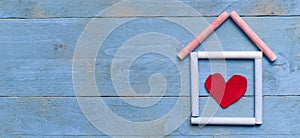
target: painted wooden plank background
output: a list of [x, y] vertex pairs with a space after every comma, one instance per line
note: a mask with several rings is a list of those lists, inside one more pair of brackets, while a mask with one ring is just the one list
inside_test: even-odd
[[[22, 98], [1, 98], [1, 105], [2, 109], [1, 118], [1, 134], [4, 136], [62, 136], [106, 136], [91, 125], [85, 117], [77, 105], [76, 98], [60, 97], [52, 97]], [[298, 117], [294, 115], [299, 113], [299, 98], [294, 96], [281, 96], [277, 97], [271, 96], [264, 96], [264, 124], [261, 126], [235, 127], [237, 126], [207, 126], [202, 128], [195, 126], [191, 126], [189, 120], [188, 120], [171, 135], [178, 136], [240, 136], [238, 135], [247, 136], [263, 136], [274, 135], [286, 137], [299, 135], [298, 128], [299, 128]], [[138, 119], [145, 119], [148, 117], [159, 116], [152, 112], [147, 112], [145, 117], [141, 117], [140, 111], [134, 109], [128, 116], [128, 113], [121, 109], [128, 107], [119, 103], [117, 98], [109, 98], [107, 104], [110, 106], [117, 106], [118, 108], [113, 109], [117, 114], [127, 116], [129, 120], [135, 118]], [[162, 103], [156, 110], [160, 111], [169, 110], [168, 108], [173, 106], [167, 103], [175, 99], [170, 98], [166, 98], [166, 103]], [[248, 108], [241, 107], [243, 108], [239, 108], [241, 113], [247, 115], [249, 111]], [[281, 128], [280, 126], [288, 126], [288, 129]], [[107, 126], [113, 129], [114, 126]], [[94, 100], [86, 100], [92, 102]], [[244, 103], [241, 105], [245, 105], [248, 103]]]
[[[47, 18], [76, 17], [93, 17], [99, 13], [100, 11], [121, 1], [122, 0], [91, 0], [87, 1], [77, 0], [66, 0], [58, 1], [44, 0], [40, 1], [36, 0], [4, 0], [0, 2], [0, 16], [3, 18]], [[298, 15], [300, 11], [299, 5], [299, 1], [295, 0], [282, 1], [278, 0], [250, 0], [252, 1], [242, 0], [238, 1], [236, 0], [232, 1], [226, 0], [227, 1], [193, 0], [178, 0], [192, 7], [205, 16], [217, 16], [221, 12], [225, 10], [229, 11], [234, 10], [245, 16], [267, 16], [272, 15], [291, 16]], [[142, 16], [149, 15], [149, 8], [152, 8], [154, 12], [149, 16], [191, 16], [190, 11], [182, 11], [182, 6], [172, 0], [163, 0], [165, 1], [156, 0], [148, 1], [146, 6], [142, 0], [137, 0], [142, 3], [136, 2], [136, 1], [124, 4], [121, 4], [111, 12], [104, 16], [119, 16], [120, 14], [123, 16], [129, 16], [133, 13]], [[123, 8], [127, 6], [131, 6], [128, 8]], [[157, 4], [158, 1], [162, 4]]]
[[[106, 104], [118, 115], [133, 121], [148, 121], [162, 116], [174, 106], [174, 102], [178, 98], [181, 85], [189, 85], [189, 76], [181, 82], [175, 63], [183, 67], [184, 71], [189, 72], [189, 60], [179, 61], [176, 57], [177, 52], [199, 32], [223, 10], [235, 10], [241, 14], [245, 20], [253, 29], [271, 48], [279, 57], [277, 61], [271, 64], [265, 57], [263, 63], [264, 86], [263, 90], [264, 98], [264, 123], [260, 126], [241, 127], [237, 126], [207, 126], [203, 127], [191, 126], [188, 119], [176, 130], [168, 136], [173, 137], [250, 137], [254, 136], [269, 137], [298, 137], [300, 100], [299, 93], [300, 69], [300, 2], [295, 0], [285, 1], [266, 0], [262, 1], [234, 1], [184, 0], [180, 1], [196, 9], [201, 15], [196, 14], [196, 12], [186, 11], [184, 7], [170, 0], [162, 1], [142, 1], [131, 3], [119, 3], [109, 11], [97, 17], [97, 25], [112, 26], [116, 23], [129, 19], [136, 19], [118, 28], [110, 34], [99, 51], [95, 67], [90, 71], [96, 74], [96, 84], [100, 89], [101, 96], [105, 97]], [[106, 135], [91, 124], [80, 109], [76, 99], [72, 78], [72, 63], [77, 41], [88, 22], [100, 12], [119, 1], [91, 0], [87, 1], [71, 0], [52, 1], [48, 0], [2, 0], [0, 4], [0, 106], [0, 137], [98, 137]], [[112, 83], [112, 60], [119, 60], [122, 64], [115, 66], [118, 70], [129, 63], [132, 56], [131, 52], [141, 50], [147, 47], [160, 50], [174, 56], [166, 57], [156, 54], [148, 54], [141, 57], [131, 65], [129, 79], [133, 89], [140, 93], [147, 93], [152, 89], [148, 83], [150, 76], [154, 73], [161, 73], [167, 82], [165, 97], [155, 107], [143, 109], [130, 107], [118, 98]], [[196, 50], [201, 50], [221, 44], [224, 50], [245, 51], [258, 50], [236, 26], [230, 19], [210, 37]], [[116, 52], [122, 43], [137, 33], [142, 33], [149, 31], [153, 31], [172, 35], [179, 43], [169, 39], [163, 43], [157, 43], [166, 39], [157, 37], [155, 41], [144, 38], [139, 43], [128, 48], [124, 55], [115, 57]], [[249, 87], [247, 91], [247, 96], [227, 111], [222, 110], [218, 111], [217, 116], [251, 116], [253, 112], [253, 88]], [[240, 72], [249, 79], [253, 80], [253, 62], [229, 61], [226, 72], [229, 78], [234, 72]], [[208, 60], [198, 62], [205, 67], [199, 77], [203, 81], [210, 72]], [[164, 17], [176, 20], [188, 26], [192, 33], [169, 21], [165, 21]], [[181, 96], [189, 101], [189, 88], [185, 88]], [[207, 94], [203, 93], [200, 98], [201, 103], [206, 102]], [[151, 82], [154, 87], [161, 86], [160, 82]], [[88, 103], [98, 97], [86, 97]], [[156, 98], [160, 95], [152, 95], [155, 97], [138, 97], [147, 99]], [[129, 99], [135, 99], [134, 95], [125, 95]], [[198, 20], [201, 16], [205, 16], [205, 20]], [[114, 129], [114, 125], [106, 127]], [[74, 73], [80, 76], [80, 71]], [[204, 91], [203, 86], [199, 90]], [[254, 84], [250, 81], [249, 86]], [[173, 64], [171, 60], [177, 61]]]

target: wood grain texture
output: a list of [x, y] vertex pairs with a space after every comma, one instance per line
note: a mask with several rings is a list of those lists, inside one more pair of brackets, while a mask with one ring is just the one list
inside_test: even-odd
[[[41, 98], [0, 98], [1, 111], [0, 124], [1, 127], [0, 132], [2, 137], [19, 136], [70, 136], [106, 136], [95, 128], [89, 122], [79, 108], [76, 101], [76, 98], [60, 97], [62, 98]], [[252, 136], [269, 135], [286, 136], [290, 135], [299, 136], [300, 134], [297, 130], [299, 126], [298, 122], [299, 118], [294, 114], [299, 114], [299, 110], [300, 106], [298, 97], [291, 96], [277, 97], [268, 96], [264, 98], [264, 123], [260, 126], [239, 127], [229, 126], [209, 126], [203, 127], [191, 126], [189, 120], [188, 120], [169, 136], [228, 136], [245, 135]], [[137, 118], [141, 120], [147, 120], [162, 114], [156, 114], [155, 110], [160, 111], [168, 111], [172, 106], [171, 102], [178, 98], [163, 98], [163, 102], [156, 105], [158, 107], [152, 109], [153, 112], [142, 112], [137, 109], [133, 109], [129, 112], [127, 109], [128, 105], [123, 102], [120, 102], [119, 98], [106, 98], [106, 103], [115, 113], [128, 119]], [[252, 115], [248, 108], [243, 107], [250, 104], [247, 102], [240, 102], [243, 104], [235, 105], [237, 110], [243, 115], [247, 114]], [[289, 129], [282, 129], [281, 125], [285, 126], [289, 126]], [[234, 115], [230, 112], [225, 112], [225, 115]], [[88, 101], [93, 102], [93, 98], [88, 98], [87, 96]], [[145, 117], [140, 115], [145, 113]], [[252, 101], [251, 98], [247, 101]], [[236, 112], [236, 115], [241, 115]]]
[[[179, 0], [187, 5], [178, 4], [172, 0], [159, 1], [155, 0], [141, 0], [129, 3], [116, 3], [120, 0], [62, 0], [58, 1], [44, 0], [1, 0], [0, 5], [0, 129], [0, 137], [108, 137], [90, 123], [78, 106], [72, 80], [72, 63], [77, 41], [88, 23], [93, 17], [97, 17], [95, 25], [104, 26], [103, 32], [110, 32], [109, 28], [123, 21], [130, 21], [116, 28], [109, 35], [100, 48], [94, 69], [89, 70], [90, 74], [95, 74], [96, 84], [99, 88], [102, 97], [114, 113], [129, 120], [140, 121], [147, 121], [161, 116], [171, 109], [179, 95], [181, 85], [190, 85], [189, 81], [181, 81], [179, 71], [176, 65], [183, 68], [183, 71], [189, 71], [189, 60], [177, 61], [176, 54], [222, 12], [236, 10], [248, 24], [278, 56], [277, 62], [271, 63], [264, 57], [263, 62], [263, 119], [264, 123], [260, 126], [246, 127], [218, 126], [209, 126], [203, 127], [191, 126], [189, 118], [179, 128], [168, 136], [173, 137], [293, 137], [299, 137], [299, 115], [300, 48], [300, 2], [295, 0], [285, 1], [265, 0], [237, 1]], [[147, 94], [154, 87], [162, 86], [163, 81], [150, 81], [154, 78], [162, 78], [167, 82], [165, 96], [155, 107], [150, 107], [143, 110], [129, 106], [117, 96], [113, 86], [111, 73], [113, 69], [122, 70], [124, 66], [130, 64], [136, 50], [137, 51], [151, 48], [158, 49], [162, 52], [172, 56], [167, 57], [158, 53], [150, 53], [142, 55], [133, 62], [129, 69], [129, 80], [133, 90], [141, 94]], [[219, 45], [224, 51], [254, 51], [258, 50], [254, 45], [231, 20], [227, 20], [218, 30], [207, 39], [195, 51], [212, 50]], [[226, 79], [238, 72], [246, 76], [249, 81], [249, 87], [245, 96], [229, 110], [219, 110], [216, 116], [244, 116], [249, 117], [253, 115], [253, 91], [254, 85], [253, 81], [254, 73], [250, 67], [254, 66], [253, 61], [229, 60], [226, 65]], [[204, 60], [199, 62], [201, 69], [199, 76], [200, 84], [212, 72], [209, 60]], [[200, 111], [204, 110], [202, 106], [209, 99], [203, 85], [200, 89]], [[186, 86], [181, 96], [189, 101], [190, 88]], [[152, 97], [131, 97], [134, 95], [122, 95], [129, 99], [138, 98], [142, 99], [157, 98], [159, 94]], [[115, 56], [125, 42], [128, 47], [122, 51], [126, 54]], [[136, 35], [148, 32], [157, 32], [150, 37]], [[122, 62], [115, 67], [112, 63], [113, 59]], [[106, 11], [101, 15], [97, 15], [113, 4], [114, 7]], [[85, 97], [91, 102], [97, 97]], [[138, 42], [130, 43], [132, 37]], [[87, 62], [82, 67], [91, 66]], [[165, 35], [156, 36], [158, 32]], [[195, 11], [191, 10], [188, 6], [193, 7]], [[210, 61], [216, 64], [220, 61]], [[81, 75], [76, 70], [74, 74]], [[213, 100], [211, 106], [215, 104]], [[83, 79], [78, 82], [86, 81]], [[197, 10], [201, 15], [197, 14]]]
[[[0, 90], [2, 96], [74, 96], [72, 81], [72, 59], [77, 40], [87, 20], [83, 19], [46, 19], [44, 20], [1, 20], [0, 45], [0, 60], [2, 77]], [[268, 95], [298, 95], [299, 88], [298, 85], [299, 77], [300, 29], [300, 25], [295, 24], [300, 21], [299, 17], [285, 17], [255, 18], [251, 17], [245, 19], [253, 28], [272, 48], [279, 56], [278, 60], [273, 63], [269, 63], [265, 58], [263, 62], [264, 87], [263, 94]], [[131, 68], [133, 73], [131, 81], [135, 90], [145, 92], [149, 90], [148, 81], [149, 76], [154, 72], [164, 72], [165, 76], [173, 86], [169, 89], [171, 93], [167, 94], [173, 96], [172, 92], [178, 88], [178, 78], [171, 74], [176, 72], [176, 68], [167, 57], [160, 56], [156, 54], [149, 54], [139, 58]], [[96, 69], [97, 82], [103, 89], [103, 95], [107, 96], [112, 95], [111, 77], [110, 72], [114, 55], [122, 43], [127, 39], [127, 35], [133, 35], [135, 31], [123, 32], [120, 36], [115, 36], [114, 32], [107, 42], [103, 44], [96, 62]], [[209, 49], [220, 42], [224, 50], [232, 51], [245, 50], [255, 51], [257, 49], [235, 25], [229, 19], [213, 36], [208, 38], [197, 50]], [[182, 41], [182, 46], [170, 41], [169, 45], [152, 45], [150, 40], [145, 41], [138, 44], [144, 47], [133, 46], [126, 50], [129, 52], [142, 49], [148, 47], [158, 48], [174, 56], [169, 58], [176, 59], [176, 54], [184, 44], [188, 43], [193, 38], [191, 34], [183, 30], [181, 35], [175, 35], [176, 39]], [[242, 64], [237, 63], [238, 69], [231, 65], [227, 65], [229, 69], [235, 69], [243, 74], [249, 75], [248, 79], [252, 80], [251, 72], [252, 68], [247, 68], [253, 66], [251, 62]], [[200, 80], [204, 80], [211, 72], [208, 61], [203, 61], [205, 68], [201, 68], [205, 74], [200, 75]], [[126, 59], [131, 59], [131, 53], [124, 56], [115, 57], [123, 62], [120, 66], [130, 64]], [[177, 30], [169, 30], [170, 22], [163, 22], [159, 27], [166, 28], [165, 30], [161, 29], [163, 33], [169, 31], [174, 34]], [[120, 19], [100, 19], [100, 22], [115, 22]], [[187, 22], [196, 23], [195, 19], [180, 18]], [[155, 25], [145, 27], [145, 32], [152, 27], [156, 29]], [[199, 31], [206, 26], [193, 27]], [[234, 73], [227, 70], [228, 77]], [[146, 19], [138, 22], [143, 23], [150, 21]], [[291, 83], [295, 84], [295, 87], [287, 87]], [[190, 63], [187, 59], [181, 63]], [[167, 68], [157, 68], [167, 65]], [[139, 73], [142, 69], [144, 73]], [[119, 41], [115, 41], [117, 37]], [[140, 68], [144, 65], [144, 69]], [[184, 67], [188, 70], [189, 67]], [[214, 18], [207, 18], [209, 20]], [[159, 62], [155, 61], [162, 60]]]
[[[0, 55], [0, 59], [72, 59], [75, 47], [78, 39], [89, 19], [38, 19], [28, 20], [4, 19], [0, 21], [0, 27], [1, 31], [0, 36], [0, 49], [3, 53]], [[213, 18], [196, 19], [194, 18], [178, 18], [173, 18], [185, 24], [190, 27], [192, 32], [187, 31], [179, 25], [171, 22], [162, 20], [158, 21], [161, 18], [151, 18], [136, 20], [122, 26], [121, 26], [113, 32], [109, 40], [119, 40], [114, 43], [112, 43], [108, 49], [101, 49], [99, 54], [104, 55], [108, 58], [112, 58], [115, 55], [111, 52], [118, 50], [120, 43], [126, 41], [128, 38], [127, 34], [132, 36], [141, 32], [156, 31], [170, 35], [182, 43], [181, 46], [177, 44], [176, 47], [180, 47], [186, 44], [193, 39], [192, 33], [199, 34]], [[299, 32], [300, 25], [296, 24], [300, 21], [300, 17], [266, 17], [262, 18], [246, 17], [245, 20], [262, 39], [282, 58], [278, 60], [280, 61], [284, 60], [283, 58], [298, 58]], [[207, 39], [202, 46], [195, 50], [203, 50], [204, 45], [207, 51], [211, 47], [221, 42], [223, 50], [246, 51], [250, 50], [253, 51], [258, 50], [257, 49], [238, 28], [234, 24], [232, 20], [227, 20], [216, 32], [215, 34]], [[98, 20], [99, 26], [109, 26], [115, 22], [121, 21], [124, 19], [114, 18], [103, 18]], [[179, 49], [169, 49], [173, 46], [171, 44], [164, 47], [153, 45], [151, 46], [161, 47], [163, 50], [171, 52], [178, 50]], [[134, 49], [128, 49], [128, 51], [137, 50], [144, 47], [134, 47]], [[127, 27], [131, 30], [119, 30]], [[117, 33], [121, 33], [120, 36], [115, 36]], [[109, 42], [103, 45], [103, 47], [107, 46]], [[159, 25], [153, 23], [155, 23], [162, 23]], [[176, 27], [177, 30], [170, 27]], [[141, 43], [141, 45], [147, 43], [147, 42]], [[140, 30], [140, 27], [145, 27]], [[129, 57], [132, 55], [125, 55]], [[198, 25], [193, 25], [197, 23]], [[119, 37], [118, 39], [114, 38]]]
[[[155, 0], [143, 0], [128, 2], [126, 2], [119, 4], [120, 0], [91, 0], [87, 1], [75, 0], [63, 0], [54, 2], [50, 0], [45, 0], [41, 1], [37, 0], [28, 0], [24, 1], [14, 0], [4, 0], [0, 2], [0, 18], [49, 18], [82, 17], [94, 17], [107, 8], [114, 5], [114, 8], [112, 8], [102, 16], [107, 17], [111, 17], [116, 16], [120, 17], [137, 16], [195, 16], [195, 12], [188, 10], [181, 4], [179, 4], [173, 0], [167, 0], [163, 1]], [[282, 16], [298, 15], [300, 11], [299, 1], [290, 0], [288, 1], [282, 1], [266, 0], [262, 1], [258, 0], [252, 0], [248, 1], [244, 0], [238, 1], [220, 1], [200, 0], [202, 1], [194, 0], [178, 0], [194, 9], [202, 15], [205, 16], [216, 16], [225, 10], [230, 11], [235, 10], [243, 16], [257, 16], [284, 15]], [[147, 5], [147, 7], [143, 6]]]

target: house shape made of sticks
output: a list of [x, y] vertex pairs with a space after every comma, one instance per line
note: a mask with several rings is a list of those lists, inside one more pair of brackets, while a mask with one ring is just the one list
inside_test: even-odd
[[[258, 125], [262, 124], [262, 59], [263, 53], [267, 56], [270, 61], [275, 61], [277, 57], [273, 52], [260, 38], [246, 23], [234, 10], [231, 14], [224, 12], [214, 21], [179, 53], [178, 52], [178, 57], [182, 60], [188, 55], [190, 54], [190, 58], [191, 80], [191, 107], [192, 111], [191, 118], [191, 124], [204, 125], [208, 124], [217, 125]], [[254, 117], [200, 117], [199, 112], [199, 82], [198, 77], [199, 73], [198, 66], [198, 59], [254, 59], [255, 63], [255, 73], [254, 78], [255, 84], [254, 88], [255, 92], [254, 100], [255, 99], [254, 113]], [[242, 52], [238, 51], [234, 52], [224, 52], [220, 51], [216, 52], [191, 52], [204, 40], [225, 21], [225, 20], [229, 18], [230, 16], [233, 20], [261, 51], [249, 52]]]

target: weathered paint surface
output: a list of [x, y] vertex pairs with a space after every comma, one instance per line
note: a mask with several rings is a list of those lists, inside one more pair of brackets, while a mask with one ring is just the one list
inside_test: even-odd
[[[6, 98], [0, 98], [1, 112], [1, 135], [6, 136], [65, 136], [106, 136], [90, 124], [79, 108], [75, 98], [63, 97], [35, 97], [37, 98], [28, 97]], [[299, 101], [299, 97], [295, 96], [264, 96], [264, 123], [260, 126], [249, 126], [245, 127], [231, 126], [209, 126], [203, 127], [191, 126], [189, 120], [188, 120], [170, 135], [175, 136], [236, 136], [234, 135], [257, 136], [269, 135], [286, 136], [299, 135], [298, 129], [299, 127], [299, 123], [294, 123], [299, 121], [299, 118], [294, 114], [299, 114], [299, 110], [300, 106]], [[127, 105], [123, 105], [117, 98], [107, 98], [107, 106], [118, 107], [112, 110], [125, 118], [132, 119], [146, 120], [154, 116], [158, 116], [155, 112], [141, 113], [145, 116], [143, 118], [138, 110], [134, 109], [130, 112], [126, 111]], [[246, 101], [236, 106], [236, 113], [223, 112], [227, 115], [235, 116], [242, 115], [248, 116], [251, 114], [250, 107], [245, 108], [244, 106], [251, 101], [251, 97], [248, 101], [246, 97]], [[169, 107], [173, 106], [167, 103], [174, 100], [174, 98], [163, 98], [167, 101], [159, 105], [156, 110], [169, 110]], [[288, 129], [283, 129], [280, 125], [289, 126]], [[106, 126], [109, 127], [114, 128], [114, 126]], [[206, 100], [202, 98], [199, 100]]]
[[[179, 94], [181, 83], [189, 85], [189, 81], [181, 81], [176, 64], [183, 67], [184, 71], [189, 72], [189, 60], [179, 61], [176, 56], [183, 46], [193, 39], [193, 35], [198, 34], [220, 13], [224, 10], [236, 10], [249, 25], [270, 47], [278, 55], [278, 60], [271, 64], [265, 57], [263, 63], [264, 123], [260, 126], [241, 127], [237, 126], [209, 126], [203, 127], [191, 126], [188, 118], [177, 130], [170, 134], [171, 137], [250, 137], [254, 136], [271, 137], [300, 137], [298, 129], [300, 120], [299, 114], [300, 104], [300, 69], [300, 1], [275, 1], [271, 0], [259, 1], [238, 1], [180, 0], [184, 3], [194, 8], [203, 15], [205, 20], [201, 21], [189, 11], [179, 11], [184, 8], [174, 2], [173, 5], [164, 5], [172, 1], [152, 1], [146, 5], [140, 3], [122, 4], [97, 18], [97, 25], [111, 26], [123, 20], [132, 19], [132, 15], [143, 16], [127, 23], [115, 29], [107, 38], [99, 50], [95, 68], [90, 70], [96, 77], [96, 84], [100, 89], [101, 96], [105, 97], [106, 104], [118, 115], [126, 119], [134, 121], [148, 121], [160, 117], [172, 108]], [[106, 8], [118, 2], [117, 0], [108, 1], [96, 0], [85, 1], [75, 0], [63, 0], [54, 2], [49, 0], [40, 1], [36, 0], [2, 0], [0, 6], [0, 137], [106, 137], [106, 135], [94, 127], [86, 118], [77, 103], [72, 78], [72, 60], [78, 39], [88, 22], [100, 12]], [[115, 66], [118, 70], [130, 63], [131, 53], [147, 47], [153, 47], [174, 56], [169, 58], [161, 55], [152, 53], [144, 55], [136, 60], [130, 68], [129, 79], [133, 89], [139, 93], [147, 93], [152, 89], [148, 82], [153, 73], [161, 73], [167, 82], [165, 96], [154, 108], [150, 107], [143, 110], [129, 106], [118, 98], [113, 86], [111, 71], [113, 67], [112, 60], [117, 58], [122, 64]], [[246, 96], [228, 110], [221, 110], [217, 111], [217, 116], [243, 116], [247, 117], [253, 115], [253, 61], [247, 61], [233, 60], [226, 63], [226, 79], [237, 72], [246, 76], [249, 81]], [[249, 51], [258, 50], [232, 21], [228, 20], [196, 50], [208, 49], [220, 43], [224, 50], [239, 51]], [[144, 38], [137, 46], [130, 47], [122, 56], [114, 57], [120, 45], [136, 34], [150, 31], [172, 35], [179, 43], [168, 39], [165, 43], [153, 43], [166, 39], [158, 37], [155, 41]], [[204, 60], [199, 62], [201, 68], [199, 77], [201, 84], [211, 72], [210, 63]], [[192, 33], [178, 25], [163, 19], [169, 17], [186, 25], [191, 29]], [[200, 86], [200, 105], [207, 100], [208, 96], [203, 86]], [[188, 88], [180, 95], [189, 100], [189, 90]], [[160, 82], [151, 82], [152, 86], [161, 86]], [[122, 95], [130, 99], [134, 99], [133, 95]], [[93, 99], [98, 97], [86, 97], [88, 101]], [[107, 126], [113, 130], [115, 126]], [[153, 97], [138, 97], [148, 99]], [[173, 63], [170, 59], [178, 61]]]
[[[118, 15], [127, 16], [135, 15], [162, 16], [191, 16], [191, 12], [182, 11], [182, 5], [178, 5], [174, 0], [166, 0], [162, 1], [158, 0], [146, 0], [147, 2], [140, 0], [129, 2], [131, 3], [117, 4], [122, 0], [91, 0], [87, 1], [77, 0], [63, 0], [54, 2], [50, 0], [45, 0], [41, 1], [37, 0], [4, 0], [0, 2], [0, 16], [3, 18], [44, 18], [77, 17], [93, 17], [106, 8], [113, 5], [117, 5], [118, 6], [104, 16], [120, 16]], [[200, 13], [205, 16], [215, 16], [225, 10], [232, 11], [230, 10], [235, 10], [242, 15], [251, 16], [264, 15], [262, 16], [279, 15], [285, 16], [294, 15], [299, 15], [300, 9], [300, 2], [296, 0], [283, 1], [269, 0], [259, 1], [261, 0], [220, 1], [200, 0], [177, 0], [190, 6]], [[152, 14], [148, 14], [150, 10]], [[131, 6], [129, 8], [125, 6]]]

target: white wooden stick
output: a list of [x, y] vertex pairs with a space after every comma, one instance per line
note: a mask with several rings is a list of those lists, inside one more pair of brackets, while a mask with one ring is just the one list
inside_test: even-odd
[[192, 112], [192, 116], [197, 117], [199, 116], [199, 96], [198, 79], [198, 61], [197, 52], [192, 52], [190, 56], [190, 60], [191, 74], [191, 104]]
[[263, 103], [262, 98], [262, 59], [255, 59], [255, 112], [256, 124], [262, 124], [262, 106], [263, 108], [262, 101]]
[[224, 52], [220, 51], [215, 51], [211, 52], [198, 52], [198, 58], [201, 59], [251, 59], [262, 58], [262, 52], [258, 51], [241, 52], [241, 51]]
[[230, 117], [192, 117], [191, 119], [191, 123], [195, 125], [208, 125], [206, 124], [213, 125], [255, 125], [255, 118], [246, 118]]

